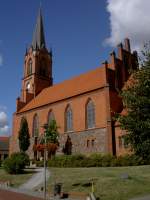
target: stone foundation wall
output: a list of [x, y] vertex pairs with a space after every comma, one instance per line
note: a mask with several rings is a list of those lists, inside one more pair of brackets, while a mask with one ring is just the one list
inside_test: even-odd
[[[80, 132], [73, 132], [61, 134], [59, 138], [59, 144], [60, 144], [57, 154], [63, 154], [63, 148], [65, 145], [68, 135], [71, 139], [72, 145], [72, 154], [80, 154], [78, 153], [85, 154], [89, 154], [98, 152], [101, 153], [107, 153], [106, 146], [106, 128], [101, 128], [103, 129], [95, 129], [87, 130]], [[13, 139], [13, 137], [11, 137], [10, 144], [10, 153], [17, 152], [19, 151], [19, 143], [18, 139], [16, 140]], [[34, 138], [31, 138], [30, 141], [30, 146], [27, 152], [30, 157], [30, 159], [33, 159], [34, 157], [33, 146], [34, 142]]]
[[74, 133], [76, 132], [72, 132], [60, 135], [59, 142], [60, 142], [60, 146], [58, 152], [62, 152], [63, 146], [64, 148], [68, 135], [71, 139], [72, 145], [72, 154], [80, 153], [83, 154], [88, 154], [98, 152], [103, 153], [107, 153], [106, 150], [106, 128], [102, 128], [104, 129], [93, 129], [80, 132]]

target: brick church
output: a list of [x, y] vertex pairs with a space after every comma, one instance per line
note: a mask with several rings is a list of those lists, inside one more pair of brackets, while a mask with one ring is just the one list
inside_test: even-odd
[[52, 53], [47, 50], [45, 40], [42, 15], [40, 10], [37, 20], [32, 42], [30, 47], [26, 52], [24, 60], [24, 70], [22, 82], [21, 94], [16, 101], [16, 111], [13, 115], [13, 125], [12, 134], [10, 142], [10, 153], [19, 151], [18, 138], [18, 134], [21, 121], [24, 116], [27, 119], [30, 136], [30, 146], [28, 151], [32, 159], [34, 155], [33, 146], [38, 140], [38, 138], [44, 131], [42, 127], [44, 124], [49, 122], [53, 119], [55, 119], [59, 128], [59, 147], [58, 152], [61, 152], [69, 136], [72, 143], [72, 153], [80, 153], [87, 154], [96, 152], [105, 153], [110, 153], [118, 156], [126, 151], [123, 144], [122, 135], [123, 133], [113, 120], [114, 113], [120, 113], [123, 109], [122, 101], [119, 95], [119, 93], [129, 77], [129, 70], [138, 68], [137, 55], [136, 51], [131, 52], [129, 39], [125, 39], [124, 44], [118, 44], [117, 55], [114, 51], [110, 55], [109, 61], [105, 61], [101, 66], [93, 70], [57, 84], [53, 84], [52, 69]]

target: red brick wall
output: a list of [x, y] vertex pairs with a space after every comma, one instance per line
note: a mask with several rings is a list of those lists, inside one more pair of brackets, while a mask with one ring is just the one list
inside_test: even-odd
[[64, 119], [65, 109], [69, 103], [71, 107], [73, 112], [73, 131], [78, 132], [83, 131], [86, 129], [85, 118], [85, 107], [87, 102], [89, 98], [92, 99], [93, 102], [95, 106], [95, 112], [96, 128], [102, 128], [107, 127], [107, 115], [106, 94], [106, 90], [107, 89], [103, 88], [86, 94], [68, 99], [64, 101], [62, 101], [40, 108], [26, 112], [22, 114], [20, 114], [14, 115], [13, 132], [13, 136], [16, 140], [18, 136], [18, 132], [20, 125], [21, 118], [24, 116], [27, 118], [29, 129], [30, 135], [32, 135], [33, 118], [35, 114], [37, 114], [39, 118], [39, 125], [40, 127], [39, 132], [41, 133], [43, 132], [43, 128], [41, 128], [42, 125], [47, 122], [47, 118], [49, 110], [52, 110], [55, 116], [57, 123], [60, 128], [59, 129], [60, 134], [64, 133], [64, 126], [65, 122]]
[[[95, 105], [96, 123], [96, 127], [106, 127], [106, 106], [105, 93], [104, 89], [99, 89], [99, 90], [89, 93], [79, 96], [68, 99], [64, 101], [62, 101], [40, 108], [26, 112], [22, 114], [17, 114], [15, 117], [14, 129], [15, 136], [16, 134], [20, 124], [20, 120], [22, 116], [28, 117], [27, 118], [27, 119], [29, 126], [30, 134], [32, 131], [32, 126], [33, 116], [38, 113], [40, 126], [47, 122], [47, 118], [49, 110], [52, 110], [54, 114], [57, 121], [58, 126], [61, 128], [59, 129], [60, 133], [64, 133], [64, 117], [65, 109], [69, 103], [71, 107], [73, 112], [73, 127], [76, 132], [85, 130], [85, 107], [87, 102], [89, 98], [93, 101]], [[41, 131], [42, 133], [42, 128]]]

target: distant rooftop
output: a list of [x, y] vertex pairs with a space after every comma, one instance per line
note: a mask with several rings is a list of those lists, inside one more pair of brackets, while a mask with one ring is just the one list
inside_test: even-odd
[[1, 136], [0, 139], [0, 151], [8, 151], [9, 149], [9, 137], [3, 136]]

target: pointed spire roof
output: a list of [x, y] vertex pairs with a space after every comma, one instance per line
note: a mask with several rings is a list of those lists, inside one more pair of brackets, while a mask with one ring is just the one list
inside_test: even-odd
[[37, 21], [34, 32], [33, 36], [32, 45], [33, 49], [37, 49], [37, 48], [39, 49], [44, 48], [46, 47], [45, 40], [44, 31], [43, 22], [41, 8], [39, 10], [38, 18], [37, 16]]

